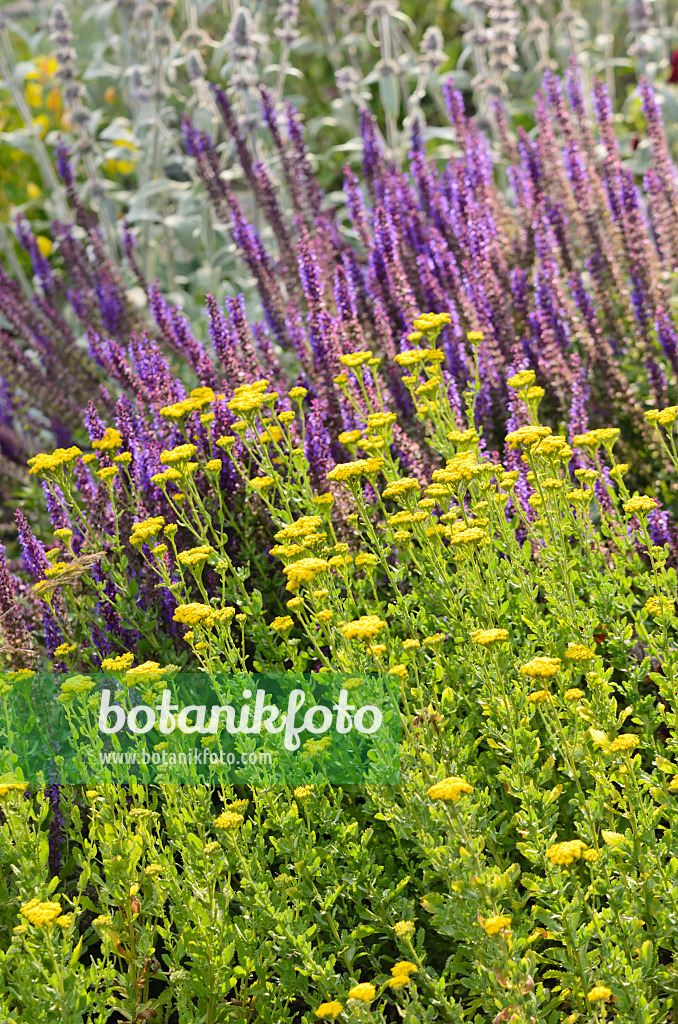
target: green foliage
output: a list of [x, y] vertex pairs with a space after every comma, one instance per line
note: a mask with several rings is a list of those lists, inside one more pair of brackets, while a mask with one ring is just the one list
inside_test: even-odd
[[[68, 793], [64, 865], [50, 882], [47, 807], [39, 794], [25, 799], [22, 784], [1, 786], [0, 855], [6, 887], [0, 993], [9, 1020], [108, 1021], [113, 1008], [124, 1020], [310, 1022], [320, 1014], [359, 1021], [610, 1021], [655, 1024], [672, 1021], [676, 987], [678, 839], [673, 823], [678, 795], [676, 576], [669, 549], [655, 546], [647, 528], [657, 502], [628, 492], [614, 456], [615, 427], [574, 438], [580, 466], [571, 477], [572, 447], [538, 423], [539, 393], [528, 370], [510, 381], [524, 404], [525, 424], [507, 437], [514, 453], [529, 464], [531, 498], [515, 495], [517, 473], [483, 456], [473, 424], [463, 431], [440, 387], [435, 343], [441, 317], [420, 320], [422, 355], [399, 357], [432, 449], [447, 460], [428, 483], [405, 475], [390, 453], [391, 418], [363, 380], [369, 352], [343, 356], [347, 373], [336, 384], [367, 421], [368, 436], [344, 437], [352, 458], [330, 473], [331, 498], [317, 502], [293, 429], [303, 430], [302, 394], [294, 428], [264, 384], [242, 388], [230, 405], [244, 419], [239, 436], [271, 484], [250, 484], [250, 503], [263, 503], [278, 531], [279, 597], [294, 618], [283, 630], [225, 557], [222, 521], [198, 503], [190, 448], [165, 459], [178, 473], [168, 482], [180, 529], [166, 531], [170, 552], [156, 551], [163, 524], [151, 519], [133, 527], [134, 544], [160, 581], [175, 570], [179, 620], [196, 619], [181, 651], [191, 668], [209, 672], [229, 664], [303, 667], [309, 659], [353, 673], [381, 669], [401, 681], [401, 781], [397, 787], [219, 789], [129, 785]], [[95, 590], [83, 578], [77, 600], [60, 570], [46, 589], [75, 649], [60, 654], [74, 670], [92, 663]], [[677, 469], [674, 407], [648, 415], [668, 464]], [[61, 923], [18, 925], [20, 908], [32, 899], [60, 904]], [[117, 530], [107, 537], [106, 573], [122, 582], [129, 541]], [[43, 463], [72, 505], [68, 464]], [[157, 629], [151, 634], [161, 663], [177, 650]], [[11, 730], [11, 676], [4, 682], [3, 730]], [[220, 568], [220, 588], [206, 590], [209, 564]], [[349, 994], [358, 985], [373, 985], [366, 1002]], [[185, 436], [198, 409], [184, 409]], [[90, 523], [92, 547], [105, 540]], [[227, 601], [241, 611], [219, 616]], [[139, 622], [129, 599], [129, 622]]]

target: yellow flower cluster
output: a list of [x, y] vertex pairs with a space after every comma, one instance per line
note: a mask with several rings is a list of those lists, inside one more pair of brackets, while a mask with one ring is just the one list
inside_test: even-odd
[[422, 349], [412, 349], [400, 353], [394, 356], [394, 362], [403, 367], [412, 366], [430, 360], [432, 354], [438, 350]]
[[417, 480], [413, 478], [409, 478], [405, 477], [388, 484], [382, 493], [382, 497], [389, 498], [398, 497], [416, 490], [420, 490], [421, 486]]
[[473, 642], [482, 646], [488, 646], [497, 642], [507, 641], [509, 634], [506, 629], [493, 628], [488, 630], [478, 629], [471, 633], [471, 638]]
[[395, 963], [391, 969], [391, 973], [393, 977], [407, 976], [418, 972], [418, 967], [412, 962], [406, 960]]
[[648, 496], [644, 496], [636, 495], [623, 505], [624, 509], [629, 515], [646, 514], [652, 511], [658, 507], [658, 503], [652, 498]]
[[508, 386], [515, 389], [528, 388], [533, 385], [536, 379], [536, 375], [534, 371], [530, 370], [523, 370], [507, 380]]
[[609, 744], [606, 751], [608, 753], [617, 753], [629, 751], [635, 748], [639, 743], [638, 737], [633, 734], [622, 734]]
[[348, 368], [356, 368], [363, 365], [372, 359], [372, 352], [364, 350], [345, 354], [339, 357], [339, 362]]
[[597, 448], [602, 444], [609, 448], [619, 436], [620, 432], [620, 428], [602, 428], [593, 430], [577, 435], [573, 438], [572, 443], [575, 447], [587, 447], [593, 449]]
[[122, 437], [119, 431], [111, 427], [107, 427], [101, 439], [92, 442], [92, 449], [106, 452], [115, 450], [122, 446]]
[[244, 817], [242, 814], [231, 811], [224, 811], [214, 822], [215, 828], [222, 830], [231, 830], [235, 829], [244, 821]]
[[485, 920], [482, 925], [488, 936], [493, 936], [504, 929], [510, 928], [511, 920], [511, 916], [493, 916]]
[[344, 637], [348, 640], [354, 639], [367, 640], [371, 640], [376, 636], [386, 627], [386, 623], [377, 616], [371, 615], [369, 616], [364, 616], [352, 622], [346, 623], [341, 627], [341, 631]]
[[447, 802], [456, 802], [462, 794], [469, 794], [473, 792], [473, 787], [460, 777], [450, 776], [436, 783], [427, 790], [427, 794], [432, 801], [441, 800]]
[[587, 661], [594, 657], [594, 650], [584, 645], [570, 643], [565, 652], [565, 656], [568, 660], [577, 661]]
[[541, 690], [532, 692], [526, 698], [528, 702], [535, 705], [547, 702], [551, 698], [548, 690]]
[[160, 456], [160, 461], [162, 465], [173, 466], [183, 464], [188, 462], [192, 456], [196, 453], [197, 449], [196, 445], [192, 444], [183, 444], [172, 449], [163, 451]]
[[275, 398], [275, 392], [267, 396], [266, 392], [269, 382], [266, 378], [251, 384], [241, 385], [235, 389], [233, 399], [227, 403], [228, 408], [235, 414], [239, 416], [245, 416], [259, 409], [266, 399]]
[[131, 685], [151, 684], [160, 680], [175, 668], [175, 666], [167, 666], [162, 669], [159, 663], [152, 661], [147, 661], [139, 665], [126, 671], [124, 676], [124, 680]]
[[342, 1013], [343, 1005], [337, 1001], [329, 1001], [321, 1004], [314, 1012], [315, 1016], [320, 1019], [334, 1019]]
[[451, 322], [451, 318], [449, 313], [441, 313], [437, 314], [429, 312], [420, 315], [413, 323], [413, 327], [415, 331], [425, 332], [439, 329], [443, 326]]
[[29, 471], [29, 475], [37, 475], [44, 473], [56, 472], [63, 466], [68, 466], [78, 458], [82, 453], [78, 447], [73, 446], [67, 449], [58, 448], [51, 454], [41, 453], [29, 459], [27, 464], [31, 467]]
[[360, 983], [349, 990], [348, 997], [350, 999], [355, 999], [369, 1004], [375, 997], [376, 993], [376, 989], [374, 985], [370, 983]]
[[567, 866], [581, 858], [590, 861], [597, 859], [597, 855], [594, 849], [589, 849], [583, 841], [579, 840], [573, 840], [555, 844], [546, 851], [546, 856], [550, 863], [555, 866]]
[[212, 389], [208, 387], [199, 387], [191, 391], [189, 397], [183, 400], [160, 409], [160, 415], [166, 418], [173, 419], [179, 419], [190, 412], [202, 409], [206, 405], [214, 402], [216, 397]]
[[43, 927], [48, 926], [54, 922], [62, 913], [62, 908], [60, 904], [55, 902], [44, 902], [34, 898], [21, 906], [20, 910], [20, 914], [27, 919], [29, 923], [37, 927]]
[[266, 476], [255, 477], [249, 480], [249, 484], [255, 491], [262, 492], [275, 484], [275, 479], [269, 475], [264, 475]]
[[27, 786], [27, 782], [7, 782], [0, 784], [0, 799], [14, 792], [21, 793], [25, 792]]
[[161, 530], [165, 523], [164, 517], [159, 516], [146, 519], [133, 525], [132, 533], [130, 536], [130, 543], [133, 545], [139, 545], [150, 540]]
[[532, 659], [520, 668], [521, 673], [531, 678], [552, 678], [560, 671], [562, 662], [559, 658], [553, 658], [541, 656]]
[[271, 624], [271, 629], [277, 632], [286, 632], [292, 629], [294, 625], [293, 619], [289, 616], [277, 616]]
[[514, 431], [508, 433], [505, 439], [510, 449], [515, 449], [519, 446], [526, 448], [530, 448], [552, 433], [551, 428], [540, 426], [523, 426]]
[[352, 462], [339, 464], [327, 474], [326, 480], [334, 482], [346, 482], [359, 479], [363, 475], [370, 475], [379, 472], [385, 463], [383, 458], [374, 457], [372, 458], [356, 460]]
[[65, 657], [69, 654], [73, 654], [74, 650], [79, 649], [76, 643], [61, 643], [54, 649], [54, 657]]
[[650, 410], [644, 414], [646, 421], [656, 424], [658, 423], [664, 426], [671, 426], [676, 420], [678, 413], [678, 406], [671, 406], [661, 410]]
[[278, 531], [274, 536], [277, 541], [284, 541], [292, 539], [297, 539], [308, 535], [314, 532], [324, 522], [321, 516], [305, 516]]
[[185, 624], [193, 627], [202, 624], [206, 625], [211, 624], [213, 617], [213, 609], [208, 605], [196, 602], [178, 606], [175, 611], [173, 617], [173, 621]]
[[132, 664], [134, 657], [132, 653], [127, 652], [117, 657], [111, 657], [103, 659], [101, 666], [102, 671], [110, 671], [114, 672], [119, 671], [126, 671]]
[[178, 559], [181, 564], [190, 568], [202, 565], [207, 559], [213, 550], [211, 546], [207, 545], [201, 545], [178, 554]]
[[606, 1001], [612, 995], [612, 991], [607, 986], [597, 985], [590, 990], [587, 996], [588, 1002], [597, 1002]]
[[286, 589], [290, 591], [295, 591], [299, 589], [302, 583], [311, 583], [317, 575], [327, 571], [330, 567], [329, 561], [318, 558], [311, 557], [309, 558], [303, 558], [284, 567], [282, 571], [286, 575], [288, 580]]
[[648, 599], [645, 605], [645, 609], [649, 615], [656, 616], [669, 615], [673, 613], [675, 603], [667, 598], [653, 596]]

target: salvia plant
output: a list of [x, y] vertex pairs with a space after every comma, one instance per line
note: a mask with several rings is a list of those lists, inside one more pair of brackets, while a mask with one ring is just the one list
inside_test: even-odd
[[[343, 790], [322, 785], [247, 789], [128, 785], [40, 792], [15, 779], [1, 785], [5, 943], [0, 960], [0, 996], [6, 1020], [304, 1021], [319, 1020], [669, 1022], [675, 1000], [677, 848], [672, 822], [677, 792], [675, 554], [653, 534], [657, 500], [629, 490], [616, 426], [586, 430], [570, 439], [540, 422], [539, 407], [545, 397], [533, 371], [521, 370], [507, 379], [516, 412], [502, 459], [484, 450], [476, 413], [480, 382], [468, 389], [462, 417], [444, 386], [442, 337], [451, 315], [429, 313], [411, 322], [412, 346], [393, 358], [439, 469], [411, 469], [393, 449], [396, 418], [372, 350], [345, 351], [333, 386], [362, 425], [335, 438], [347, 454], [320, 478], [305, 450], [311, 416], [304, 387], [275, 391], [271, 379], [252, 379], [226, 398], [203, 386], [160, 413], [176, 424], [175, 444], [159, 452], [155, 482], [166, 504], [150, 509], [134, 475], [135, 441], [114, 428], [95, 427], [91, 453], [72, 447], [36, 455], [30, 467], [71, 524], [56, 528], [53, 548], [24, 536], [38, 597], [61, 642], [53, 657], [71, 672], [61, 688], [74, 722], [85, 722], [95, 683], [82, 672], [100, 668], [130, 705], [168, 679], [177, 662], [210, 675], [225, 669], [305, 669], [387, 673], [400, 686], [403, 735], [400, 785]], [[276, 533], [268, 557], [280, 604], [265, 606], [231, 557], [221, 472], [240, 479], [249, 506], [268, 516]], [[142, 631], [146, 602], [135, 602], [133, 564], [165, 595], [179, 633]], [[645, 418], [671, 475], [678, 470], [674, 406], [647, 409]], [[21, 730], [12, 697], [32, 676], [30, 668], [3, 675], [2, 730]], [[81, 500], [87, 485], [101, 492], [97, 510]], [[223, 408], [238, 418], [221, 436]]]
[[[578, 71], [572, 67], [563, 81], [548, 73], [536, 102], [537, 133], [513, 132], [499, 105], [493, 108], [504, 147], [508, 193], [497, 182], [489, 143], [465, 113], [460, 93], [444, 89], [456, 141], [455, 155], [441, 166], [427, 154], [418, 122], [414, 122], [407, 170], [387, 159], [372, 115], [362, 111], [363, 175], [347, 169], [341, 202], [324, 194], [314, 173], [299, 117], [291, 105], [279, 112], [269, 91], [260, 89], [261, 111], [277, 155], [286, 198], [283, 206], [276, 172], [254, 158], [225, 91], [215, 88], [214, 99], [257, 204], [260, 231], [223, 173], [213, 140], [189, 119], [184, 120], [185, 146], [221, 221], [256, 287], [263, 318], [257, 321], [244, 296], [207, 297], [207, 318], [194, 323], [145, 276], [131, 231], [124, 229], [122, 243], [137, 281], [131, 289], [107, 256], [102, 231], [81, 200], [69, 155], [62, 146], [57, 163], [76, 223], [54, 223], [55, 252], [49, 260], [23, 221], [18, 236], [33, 261], [37, 298], [30, 302], [4, 270], [0, 306], [5, 319], [3, 373], [7, 383], [3, 455], [25, 464], [21, 438], [35, 436], [36, 416], [45, 428], [45, 414], [26, 398], [30, 386], [50, 395], [49, 414], [61, 440], [74, 428], [70, 409], [90, 398], [109, 417], [116, 402], [152, 393], [168, 404], [193, 383], [225, 392], [261, 373], [309, 388], [318, 436], [313, 449], [340, 458], [326, 428], [353, 428], [353, 412], [335, 396], [332, 384], [342, 353], [363, 342], [388, 359], [413, 345], [407, 338], [413, 315], [427, 307], [450, 313], [442, 338], [444, 380], [450, 399], [461, 415], [467, 383], [478, 373], [477, 417], [490, 450], [500, 449], [504, 428], [518, 415], [504, 380], [512, 372], [530, 367], [545, 390], [544, 415], [571, 435], [613, 418], [620, 425], [632, 473], [656, 480], [668, 502], [672, 487], [662, 476], [660, 452], [643, 417], [643, 406], [666, 404], [674, 394], [676, 355], [674, 266], [678, 234], [675, 179], [655, 95], [646, 81], [639, 86], [655, 161], [640, 183], [627, 168], [616, 138], [607, 88], [595, 80], [593, 119], [587, 115]], [[415, 423], [415, 407], [387, 360], [384, 379], [402, 430]], [[55, 387], [54, 366], [80, 367], [71, 390]], [[476, 364], [465, 334], [483, 330]], [[240, 360], [233, 347], [244, 344], [253, 352], [249, 362]], [[413, 458], [421, 434], [416, 424], [408, 436]], [[158, 416], [152, 430], [166, 430]]]

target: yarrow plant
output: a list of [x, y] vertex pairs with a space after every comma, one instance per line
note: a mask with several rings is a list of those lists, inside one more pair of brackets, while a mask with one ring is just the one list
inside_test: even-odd
[[[79, 673], [94, 667], [110, 672], [130, 702], [169, 679], [179, 663], [206, 675], [227, 668], [389, 673], [399, 689], [403, 732], [400, 785], [352, 792], [321, 785], [247, 790], [104, 785], [72, 796], [65, 820], [70, 858], [50, 882], [46, 845], [34, 842], [51, 809], [18, 779], [3, 787], [2, 853], [10, 880], [7, 907], [26, 910], [4, 955], [0, 987], [7, 1013], [51, 1019], [118, 1012], [218, 1021], [252, 1006], [263, 1021], [369, 1018], [462, 1021], [482, 1008], [496, 1020], [671, 1020], [678, 852], [671, 823], [677, 796], [675, 571], [668, 546], [655, 543], [651, 521], [661, 507], [656, 497], [630, 492], [616, 454], [616, 427], [566, 436], [541, 423], [529, 371], [510, 378], [523, 423], [507, 433], [504, 459], [487, 451], [475, 413], [478, 385], [467, 392], [463, 418], [445, 390], [439, 348], [448, 317], [424, 314], [410, 325], [419, 353], [399, 368], [432, 460], [427, 470], [406, 468], [394, 444], [388, 390], [371, 349], [346, 351], [333, 387], [361, 424], [341, 442], [347, 454], [316, 485], [305, 450], [308, 397], [301, 386], [282, 396], [265, 378], [239, 387], [231, 399], [202, 391], [177, 420], [177, 443], [157, 457], [177, 474], [160, 482], [164, 514], [125, 519], [126, 502], [140, 505], [123, 438], [99, 429], [104, 445], [72, 459], [50, 456], [33, 462], [83, 538], [76, 556], [68, 528], [43, 558], [38, 594], [60, 633], [64, 699], [84, 717], [92, 692]], [[268, 563], [277, 604], [265, 606], [230, 557], [222, 485], [206, 466], [217, 458], [241, 482], [249, 504], [269, 518], [274, 535]], [[173, 597], [167, 611], [184, 635], [154, 630], [128, 589], [132, 551], [152, 587]], [[678, 469], [670, 407], [648, 420], [670, 478]], [[96, 521], [81, 502], [75, 483], [107, 470]], [[11, 694], [25, 691], [30, 671], [3, 677], [3, 729], [14, 731]], [[110, 585], [118, 622], [101, 650], [98, 607]], [[66, 574], [87, 555], [98, 558], [96, 579], [81, 573], [76, 600]], [[223, 404], [237, 417], [230, 434], [214, 436]], [[34, 984], [39, 963], [56, 985]]]

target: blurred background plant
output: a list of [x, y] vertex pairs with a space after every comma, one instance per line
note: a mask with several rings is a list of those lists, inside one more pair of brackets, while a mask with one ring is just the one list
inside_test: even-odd
[[642, 73], [659, 89], [667, 125], [678, 124], [671, 55], [676, 42], [676, 0], [554, 4], [544, 0], [520, 3], [509, 0], [436, 0], [423, 15], [413, 0], [300, 0], [178, 0], [115, 0], [93, 5], [76, 0], [18, 0], [0, 13], [0, 139], [2, 247], [25, 288], [29, 287], [27, 262], [20, 265], [7, 226], [16, 214], [26, 214], [48, 248], [50, 219], [65, 217], [64, 197], [55, 177], [51, 155], [59, 137], [74, 148], [84, 197], [97, 213], [109, 254], [120, 257], [120, 239], [113, 226], [122, 213], [140, 232], [140, 258], [146, 279], [157, 278], [164, 293], [194, 317], [206, 294], [224, 286], [231, 295], [243, 291], [252, 303], [252, 278], [241, 270], [227, 229], [214, 216], [181, 141], [182, 113], [215, 136], [222, 166], [249, 217], [254, 205], [232, 140], [224, 131], [207, 80], [224, 85], [253, 157], [268, 164], [276, 188], [281, 186], [280, 162], [259, 110], [259, 88], [266, 86], [276, 107], [286, 98], [304, 115], [309, 145], [322, 188], [331, 195], [341, 187], [342, 165], [360, 159], [359, 111], [369, 108], [375, 112], [389, 153], [401, 164], [407, 154], [413, 122], [421, 118], [427, 143], [444, 160], [454, 151], [454, 129], [447, 124], [440, 84], [450, 77], [484, 127], [492, 127], [491, 102], [501, 95], [515, 124], [534, 126], [533, 96], [546, 69], [564, 70], [573, 56], [582, 70], [588, 102], [592, 74], [604, 77], [617, 111], [617, 121], [632, 169], [639, 174], [650, 165], [650, 147], [642, 137], [643, 115], [635, 87]]

